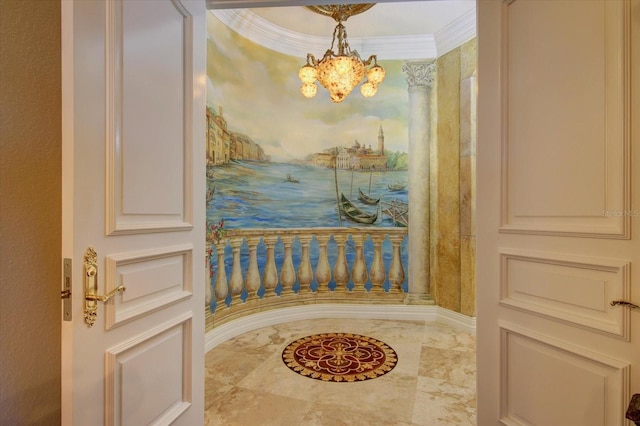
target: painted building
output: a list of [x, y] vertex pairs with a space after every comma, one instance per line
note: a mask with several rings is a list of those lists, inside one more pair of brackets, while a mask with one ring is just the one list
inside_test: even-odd
[[227, 164], [231, 160], [245, 160], [270, 161], [270, 157], [263, 152], [265, 151], [248, 136], [240, 133], [229, 131], [227, 122], [223, 115], [223, 110], [220, 106], [217, 113], [210, 107], [208, 107], [206, 112], [207, 122], [207, 146], [206, 159], [208, 165], [216, 165]]
[[[360, 144], [357, 139], [351, 147], [340, 147], [327, 149], [322, 152], [313, 154], [311, 161], [313, 165], [324, 167], [334, 167], [334, 162], [331, 158], [335, 157], [335, 166], [339, 169], [370, 170], [370, 169], [383, 170], [387, 169], [387, 159], [384, 153], [384, 134], [381, 125], [378, 136], [378, 150], [373, 150], [371, 146]], [[336, 148], [339, 153], [335, 154]]]
[[207, 122], [207, 148], [206, 159], [208, 165], [218, 165], [228, 163], [230, 159], [230, 137], [226, 120], [224, 119], [222, 107], [220, 107], [217, 115], [211, 108], [207, 108], [206, 114]]

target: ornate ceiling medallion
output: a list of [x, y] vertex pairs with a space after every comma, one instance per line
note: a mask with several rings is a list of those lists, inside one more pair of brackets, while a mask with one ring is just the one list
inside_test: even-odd
[[332, 17], [337, 22], [344, 22], [351, 16], [361, 13], [368, 10], [376, 4], [374, 3], [364, 3], [362, 4], [351, 4], [333, 5], [311, 6], [304, 6], [308, 9], [322, 15]]

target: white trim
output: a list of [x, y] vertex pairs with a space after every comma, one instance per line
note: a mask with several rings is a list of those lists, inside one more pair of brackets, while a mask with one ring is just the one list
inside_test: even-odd
[[438, 321], [454, 327], [457, 327], [463, 329], [468, 332], [475, 333], [476, 327], [476, 317], [469, 316], [453, 311], [440, 307], [438, 307], [437, 316]]
[[[332, 4], [332, 2], [336, 4], [340, 2], [334, 1], [334, 2], [326, 0], [206, 0], [206, 5], [207, 9], [243, 8], [260, 7], [284, 7], [291, 6], [314, 5]], [[356, 0], [351, 3], [363, 3], [366, 1]]]
[[473, 8], [438, 31], [434, 34], [435, 44], [437, 48], [437, 56], [439, 57], [460, 46], [466, 42], [476, 37], [476, 9]]
[[[474, 37], [475, 37], [475, 7], [439, 31], [435, 34], [389, 36], [383, 37], [349, 38], [349, 43], [351, 48], [358, 51], [365, 60], [370, 54], [376, 54], [379, 60], [431, 59], [440, 56]], [[246, 38], [260, 45], [281, 53], [303, 58], [310, 52], [319, 59], [331, 45], [332, 40], [330, 36], [325, 37], [308, 35], [292, 31], [274, 24], [247, 9], [218, 9], [209, 11], [231, 29]]]
[[227, 340], [248, 332], [261, 328], [278, 324], [303, 320], [324, 318], [373, 319], [436, 322], [441, 322], [462, 329], [467, 332], [475, 334], [476, 324], [476, 318], [468, 316], [433, 305], [362, 305], [340, 304], [317, 304], [319, 305], [302, 306], [278, 309], [249, 315], [224, 324], [206, 333], [205, 338], [205, 354]]

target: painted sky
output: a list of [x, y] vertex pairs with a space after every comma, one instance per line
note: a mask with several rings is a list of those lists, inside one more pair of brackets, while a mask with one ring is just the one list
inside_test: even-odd
[[[303, 159], [310, 154], [335, 146], [350, 146], [356, 140], [375, 149], [380, 124], [385, 132], [385, 151], [408, 151], [407, 119], [408, 115], [408, 96], [406, 79], [401, 71], [402, 61], [379, 61], [386, 71], [386, 79], [378, 88], [378, 93], [372, 98], [365, 99], [359, 92], [359, 85], [342, 103], [336, 104], [330, 101], [327, 91], [319, 85], [317, 97], [309, 99], [303, 97], [299, 91], [301, 83], [298, 77], [298, 70], [307, 59], [282, 54], [260, 46], [233, 32], [209, 12], [207, 18], [208, 39], [207, 44], [207, 105], [217, 111], [221, 105], [230, 130], [248, 135], [275, 161], [287, 162]], [[320, 58], [325, 52], [309, 52]], [[364, 58], [376, 52], [360, 52]]]

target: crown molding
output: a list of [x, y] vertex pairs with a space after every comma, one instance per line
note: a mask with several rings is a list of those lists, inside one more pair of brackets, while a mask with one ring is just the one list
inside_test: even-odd
[[[206, 0], [207, 9], [225, 9], [232, 8], [236, 9], [248, 7], [278, 7], [285, 6], [283, 7], [314, 5], [320, 5], [332, 3], [331, 1], [323, 0]], [[371, 0], [350, 0], [349, 3], [366, 3]]]
[[[475, 37], [476, 33], [476, 12], [475, 7], [450, 23], [434, 34], [429, 34], [409, 36], [397, 36], [354, 38], [349, 38], [349, 43], [352, 49], [358, 51], [365, 60], [370, 54], [376, 54], [379, 60], [397, 60], [432, 59], [443, 55]], [[325, 51], [331, 46], [332, 39], [328, 36], [324, 37], [308, 35], [292, 31], [274, 24], [247, 9], [217, 9], [209, 11], [228, 27], [244, 37], [262, 46], [281, 53], [298, 57], [305, 58], [309, 52], [318, 58], [323, 56]]]
[[[243, 8], [262, 7], [288, 7], [293, 6], [316, 5], [337, 4], [341, 1], [317, 0], [206, 0], [206, 5], [207, 9]], [[371, 0], [350, 0], [350, 3], [366, 3]]]
[[435, 43], [437, 47], [437, 57], [441, 56], [458, 47], [468, 41], [476, 37], [476, 10], [475, 8], [462, 15], [440, 30], [435, 33]]

